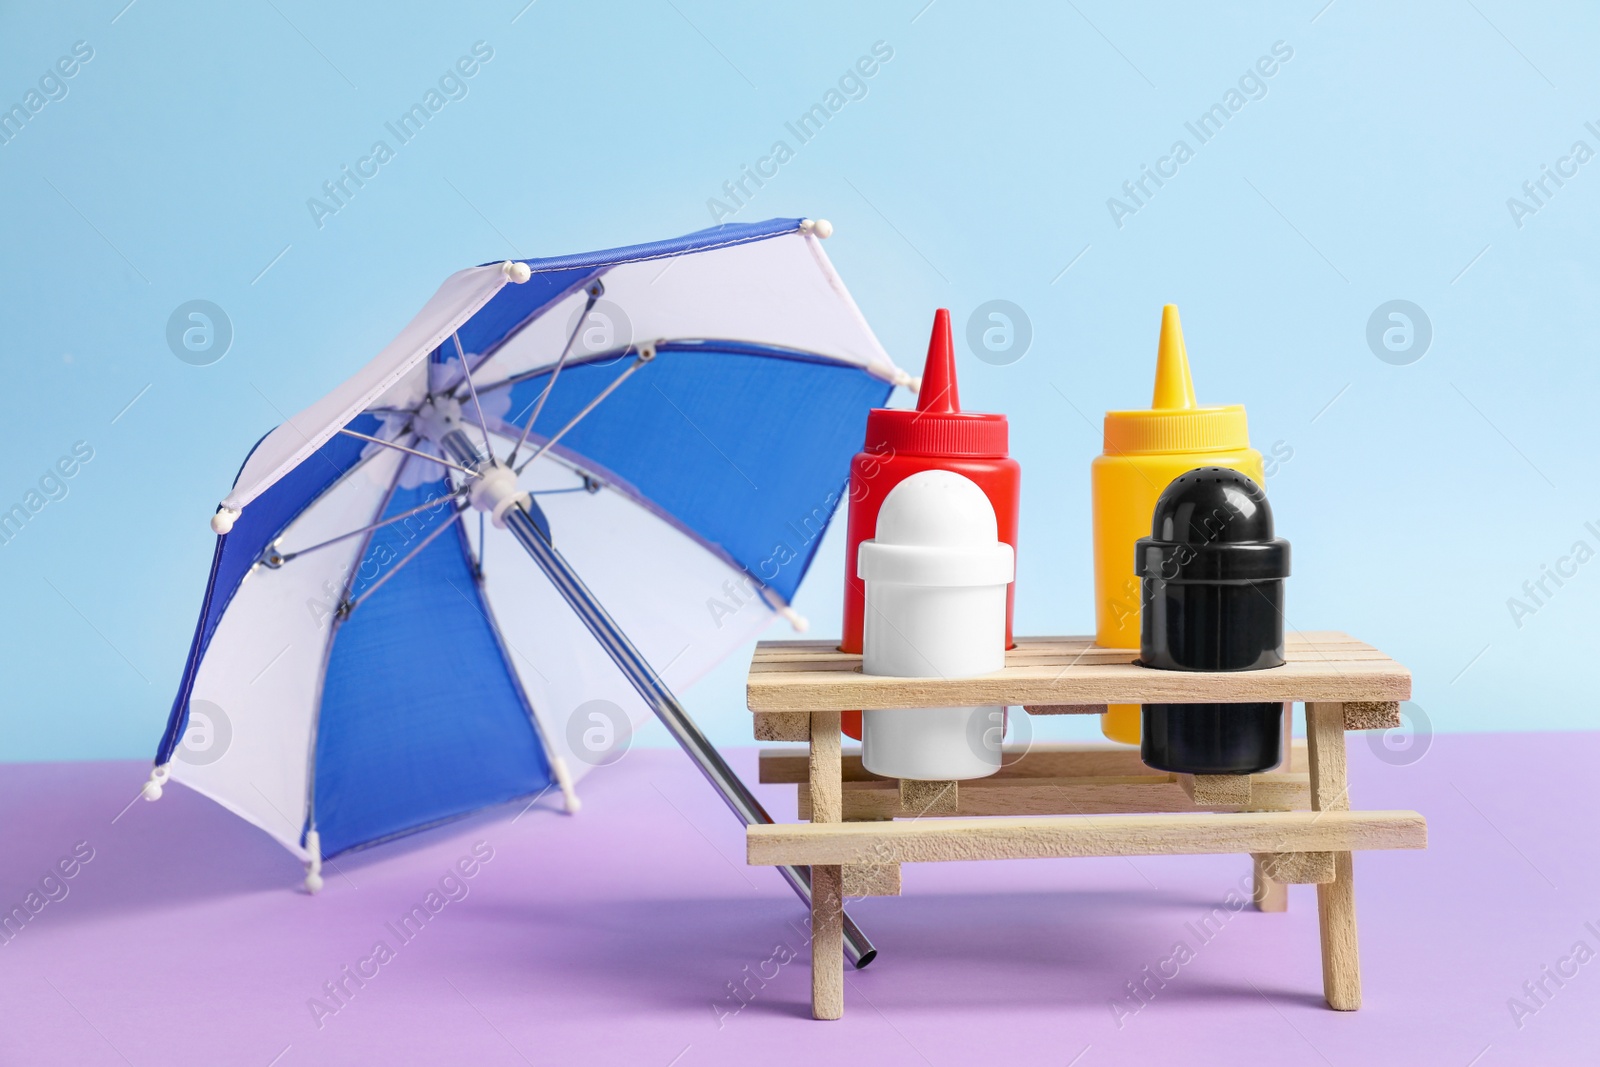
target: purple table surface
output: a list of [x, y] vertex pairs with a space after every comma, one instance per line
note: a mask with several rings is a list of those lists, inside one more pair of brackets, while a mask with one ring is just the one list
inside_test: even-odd
[[[677, 752], [637, 750], [582, 782], [583, 813], [569, 818], [549, 801], [504, 808], [328, 864], [326, 889], [315, 899], [298, 890], [300, 865], [260, 832], [180, 786], [156, 804], [132, 802], [148, 767], [132, 762], [0, 766], [0, 904], [46, 903], [0, 947], [0, 1064], [254, 1065], [418, 1063], [675, 1065], [864, 1063], [891, 1065], [1214, 1063], [1505, 1065], [1600, 1064], [1600, 860], [1594, 847], [1600, 733], [1436, 735], [1420, 759], [1401, 765], [1380, 760], [1363, 734], [1349, 739], [1356, 807], [1419, 809], [1431, 824], [1427, 852], [1360, 853], [1356, 862], [1365, 1005], [1358, 1013], [1333, 1013], [1322, 1004], [1314, 889], [1294, 886], [1288, 914], [1230, 910], [1230, 893], [1248, 892], [1249, 859], [1230, 856], [934, 864], [905, 868], [905, 896], [860, 901], [851, 910], [882, 951], [873, 967], [848, 974], [843, 1021], [811, 1021], [804, 911], [772, 870], [744, 866], [742, 829]], [[757, 787], [777, 819], [794, 818], [793, 787]], [[40, 884], [77, 847], [73, 877]], [[753, 781], [755, 749], [729, 753]], [[472, 878], [445, 878], [465, 858]]]

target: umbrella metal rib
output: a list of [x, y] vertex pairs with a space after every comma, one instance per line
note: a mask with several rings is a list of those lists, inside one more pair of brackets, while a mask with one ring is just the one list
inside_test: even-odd
[[471, 370], [459, 339], [459, 332], [452, 332], [452, 338], [457, 354], [461, 361], [465, 379], [483, 434], [484, 439], [485, 451], [492, 456], [493, 451], [488, 428], [472, 377]]
[[[526, 506], [519, 502], [504, 513], [504, 523], [649, 707], [654, 712], [730, 808], [746, 826], [773, 823], [769, 814], [702, 732], [665, 683], [584, 584], [573, 568], [542, 534]], [[440, 437], [439, 447], [463, 465], [484, 470], [494, 461], [480, 452], [465, 431], [454, 429]], [[843, 918], [845, 950], [857, 968], [867, 966], [878, 952], [847, 913]], [[810, 868], [781, 865], [780, 872], [809, 907], [811, 897]]]
[[475, 472], [439, 456], [430, 454], [389, 441], [342, 427], [338, 432], [353, 437], [409, 454], [454, 470], [468, 477], [475, 476]]
[[515, 470], [519, 474], [549, 451], [554, 445], [642, 366], [654, 358], [654, 348], [647, 348], [639, 353], [634, 362], [612, 381], [567, 423], [531, 455], [529, 459]]
[[600, 294], [604, 291], [603, 285], [597, 278], [587, 289], [587, 301], [583, 310], [578, 316], [553, 370], [549, 381], [537, 399], [528, 421], [507, 460], [507, 466], [515, 466], [516, 457], [526, 441], [568, 358], [573, 344], [584, 325]]
[[443, 532], [448, 529], [458, 521], [466, 508], [462, 507], [427, 535], [409, 552], [388, 571], [363, 592], [361, 596], [350, 603], [347, 613], [352, 612], [368, 599], [390, 579], [402, 569]]
[[453, 493], [437, 497], [385, 519], [336, 536], [293, 552], [274, 554], [278, 565], [285, 563], [309, 553], [338, 543], [358, 535], [376, 530], [413, 516], [421, 512], [437, 508], [451, 500], [461, 496], [468, 490], [465, 485]]

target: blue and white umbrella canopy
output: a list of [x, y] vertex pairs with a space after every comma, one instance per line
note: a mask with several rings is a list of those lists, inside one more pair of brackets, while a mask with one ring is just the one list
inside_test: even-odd
[[511, 535], [468, 504], [466, 472], [437, 452], [427, 422], [458, 404], [464, 431], [503, 461], [525, 434], [516, 489], [530, 492], [554, 545], [668, 686], [684, 688], [787, 609], [839, 498], [869, 410], [912, 379], [889, 360], [822, 250], [827, 224], [788, 219], [711, 229], [674, 240], [583, 255], [475, 267], [453, 275], [393, 342], [345, 383], [264, 438], [251, 453], [213, 523], [220, 532], [195, 637], [146, 795], [157, 796], [168, 774], [257, 825], [309, 863], [559, 785], [595, 762], [580, 739], [600, 721], [568, 725], [590, 701], [610, 701], [637, 726], [652, 710]]

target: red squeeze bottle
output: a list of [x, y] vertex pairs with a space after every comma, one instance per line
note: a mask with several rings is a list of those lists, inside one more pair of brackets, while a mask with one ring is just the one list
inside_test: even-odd
[[[1021, 467], [1008, 453], [1009, 426], [1005, 415], [965, 412], [960, 410], [949, 311], [937, 309], [915, 409], [873, 409], [868, 413], [864, 449], [853, 458], [850, 477], [845, 576], [843, 633], [840, 651], [861, 653], [865, 591], [855, 567], [858, 544], [875, 536], [879, 509], [891, 489], [903, 479], [924, 470], [941, 469], [965, 475], [981, 488], [995, 509], [999, 539], [1017, 548]], [[843, 711], [843, 731], [855, 740], [861, 738], [861, 712]], [[1015, 583], [1007, 588], [1006, 647], [1013, 648], [1012, 621]]]

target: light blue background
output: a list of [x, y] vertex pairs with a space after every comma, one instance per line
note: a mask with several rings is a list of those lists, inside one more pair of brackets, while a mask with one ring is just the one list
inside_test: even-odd
[[[80, 439], [95, 456], [0, 554], [4, 760], [150, 756], [158, 738], [196, 618], [213, 540], [206, 521], [253, 441], [369, 359], [455, 268], [501, 257], [557, 254], [671, 236], [710, 224], [707, 200], [760, 156], [878, 40], [894, 57], [735, 217], [826, 216], [838, 229], [826, 248], [885, 344], [904, 367], [919, 366], [933, 307], [952, 307], [959, 331], [978, 304], [999, 297], [1024, 307], [1035, 335], [1025, 359], [1005, 367], [981, 363], [962, 344], [961, 391], [968, 408], [1007, 411], [1026, 478], [1017, 606], [1020, 633], [1092, 630], [1088, 476], [1102, 410], [1147, 403], [1161, 303], [1180, 304], [1201, 402], [1244, 402], [1256, 446], [1293, 449], [1267, 486], [1295, 556], [1289, 616], [1296, 628], [1343, 628], [1390, 651], [1416, 672], [1416, 700], [1439, 730], [1593, 727], [1598, 562], [1589, 562], [1518, 628], [1505, 602], [1580, 539], [1600, 549], [1594, 472], [1600, 160], [1590, 162], [1518, 229], [1505, 202], [1600, 124], [1600, 12], [1583, 4], [1305, 2], [1202, 11], [1190, 5], [993, 5], [961, 0], [779, 5], [676, 0], [373, 6], [360, 12], [296, 0], [219, 5], [115, 0], [0, 12], [0, 103], [9, 106], [80, 39], [95, 56], [0, 154], [0, 285], [9, 401], [0, 431], [0, 509], [18, 501]], [[305, 204], [480, 39], [495, 54], [454, 101], [319, 230]], [[1294, 58], [1120, 230], [1105, 203], [1176, 139], [1278, 40]], [[163, 338], [169, 313], [191, 298], [219, 303], [236, 330], [231, 352], [211, 367], [180, 363]], [[1424, 307], [1435, 337], [1419, 363], [1389, 366], [1366, 346], [1368, 315], [1395, 297]], [[750, 744], [741, 654], [687, 695], [717, 742]], [[842, 553], [837, 523], [797, 603], [821, 635], [836, 632]]]

